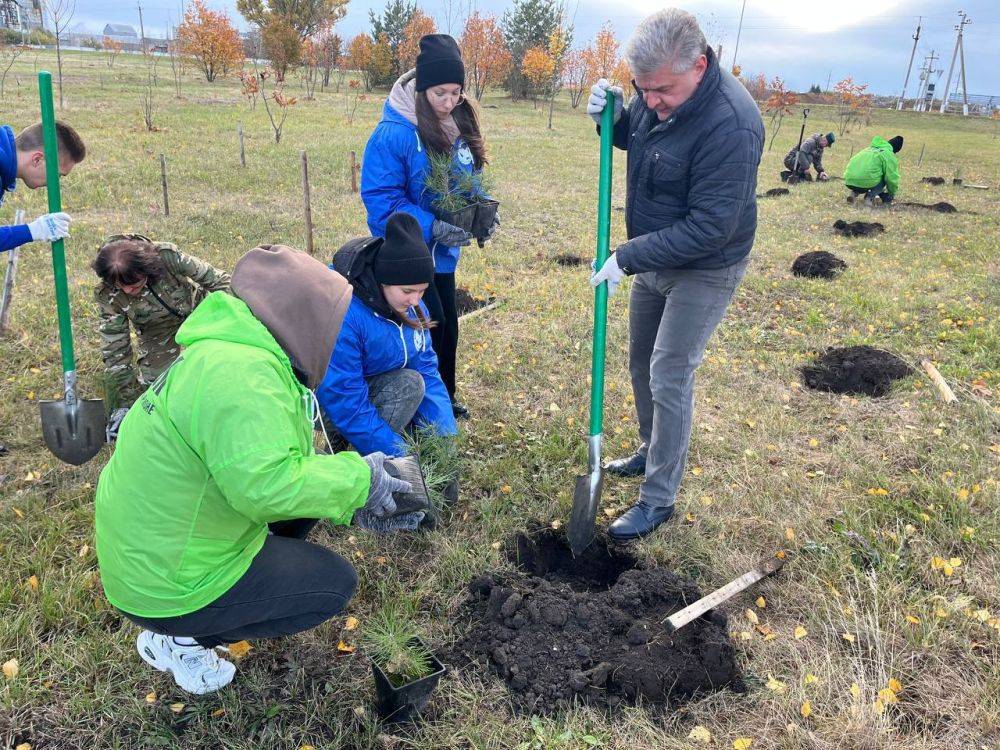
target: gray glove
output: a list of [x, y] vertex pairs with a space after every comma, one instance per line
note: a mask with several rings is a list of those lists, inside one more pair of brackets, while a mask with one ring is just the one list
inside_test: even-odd
[[614, 122], [617, 123], [621, 116], [624, 105], [624, 95], [621, 87], [611, 85], [607, 79], [601, 78], [593, 85], [587, 106], [587, 112], [598, 125], [600, 125], [603, 111], [607, 102], [607, 90], [612, 91], [615, 95], [615, 105]]
[[412, 492], [412, 487], [410, 483], [393, 477], [384, 469], [384, 463], [387, 457], [384, 453], [376, 452], [363, 457], [371, 470], [371, 478], [368, 498], [363, 508], [377, 518], [389, 516], [396, 512], [396, 505], [391, 493], [398, 492]]
[[398, 531], [416, 531], [425, 516], [424, 512], [420, 511], [379, 518], [363, 508], [357, 510], [353, 517], [353, 522], [357, 527], [381, 534], [386, 534]]
[[117, 438], [119, 429], [122, 422], [129, 410], [128, 407], [121, 407], [112, 411], [108, 418], [106, 428], [106, 442], [111, 443], [115, 442]]
[[468, 246], [474, 237], [468, 232], [456, 226], [440, 220], [435, 220], [432, 225], [432, 238], [438, 243], [447, 247]]

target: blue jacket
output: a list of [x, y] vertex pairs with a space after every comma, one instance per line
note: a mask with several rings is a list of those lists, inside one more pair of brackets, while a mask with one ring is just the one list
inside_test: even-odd
[[[371, 271], [374, 258], [382, 242], [379, 237], [351, 240], [335, 254], [331, 268], [347, 278], [354, 288], [354, 295], [340, 331], [325, 377], [316, 392], [320, 406], [340, 433], [363, 455], [378, 451], [394, 456], [407, 454], [405, 440], [382, 419], [369, 398], [367, 378], [403, 368], [417, 371], [423, 377], [424, 397], [413, 420], [418, 424], [433, 426], [439, 435], [455, 435], [457, 431], [451, 400], [439, 373], [437, 360], [428, 331], [410, 328], [391, 319], [391, 312]], [[426, 320], [431, 317], [422, 302], [420, 308]]]
[[[367, 142], [363, 158], [360, 193], [366, 209], [368, 226], [373, 236], [384, 236], [386, 223], [390, 215], [397, 211], [404, 211], [414, 216], [421, 225], [425, 241], [432, 250], [436, 271], [440, 273], [455, 273], [461, 248], [441, 246], [433, 241], [432, 226], [435, 217], [430, 202], [437, 196], [424, 187], [430, 166], [428, 158], [415, 125], [398, 112], [386, 101], [381, 119]], [[455, 170], [474, 171], [474, 163], [470, 149], [461, 137], [453, 145], [453, 162]]]
[[627, 150], [626, 224], [629, 241], [616, 251], [619, 267], [629, 274], [666, 269], [720, 269], [736, 264], [750, 253], [757, 225], [756, 180], [765, 134], [758, 106], [740, 82], [721, 68], [709, 47], [707, 69], [695, 93], [662, 123], [640, 97], [635, 97], [614, 128], [615, 146]]
[[[0, 127], [0, 184], [0, 204], [1, 206], [7, 193], [16, 189], [17, 163], [17, 157], [13, 130], [7, 125]], [[0, 252], [6, 251], [32, 241], [30, 230], [26, 224], [0, 227]]]

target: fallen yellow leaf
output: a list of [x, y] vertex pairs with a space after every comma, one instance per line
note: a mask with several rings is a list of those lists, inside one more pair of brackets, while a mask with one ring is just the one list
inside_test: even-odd
[[889, 688], [885, 688], [879, 691], [878, 696], [885, 704], [894, 704], [899, 702], [895, 692]]
[[757, 615], [753, 610], [747, 609], [745, 615], [748, 620], [755, 625], [759, 623], [759, 619]]
[[813, 438], [809, 440], [809, 446], [813, 448], [814, 448], [818, 447], [819, 443], [817, 439]]
[[819, 680], [817, 676], [809, 672], [805, 677], [805, 684], [807, 685], [817, 683]]
[[733, 741], [732, 746], [735, 750], [748, 750], [752, 745], [754, 741], [750, 738], [739, 738]]
[[808, 718], [812, 714], [811, 703], [808, 699], [802, 703], [800, 709], [800, 713], [804, 718]]
[[22, 510], [16, 507], [12, 507], [12, 509], [14, 513], [19, 519], [23, 519], [24, 518], [24, 514]]
[[787, 685], [784, 683], [776, 679], [769, 672], [766, 687], [770, 690], [779, 694], [784, 694], [787, 690]]
[[703, 472], [702, 468], [700, 467], [695, 467], [691, 469], [691, 473], [695, 476], [700, 476]]
[[219, 718], [225, 714], [225, 708], [219, 708], [215, 710], [210, 713], [211, 718]]
[[347, 644], [345, 641], [342, 640], [338, 642], [337, 648], [338, 652], [344, 654], [350, 654], [355, 652], [356, 646]]
[[158, 697], [156, 692], [152, 691], [145, 696], [145, 702], [148, 704], [152, 704], [156, 702]]
[[239, 660], [245, 657], [252, 649], [251, 645], [247, 640], [243, 640], [229, 645], [229, 655], [236, 660]]
[[890, 678], [888, 681], [888, 688], [897, 694], [902, 692], [902, 685], [898, 680], [894, 678]]
[[501, 492], [505, 494], [509, 494], [513, 491], [510, 485], [505, 484], [501, 488]]
[[38, 591], [39, 585], [39, 581], [36, 575], [31, 575], [26, 582], [29, 587], [32, 591]]
[[856, 640], [854, 635], [846, 632], [842, 634], [842, 638], [846, 641], [853, 644]]
[[353, 616], [348, 616], [345, 621], [344, 630], [347, 631], [351, 631], [356, 630], [359, 624], [359, 620]]
[[32, 745], [27, 742], [18, 744], [15, 748], [15, 750], [32, 750]]
[[13, 680], [19, 675], [19, 664], [17, 659], [11, 659], [2, 664], [2, 672], [7, 680]]
[[172, 712], [176, 714], [180, 714], [185, 709], [185, 704], [180, 702], [176, 703], [172, 703], [169, 707]]
[[762, 609], [766, 607], [766, 601], [763, 596], [759, 596], [755, 602], [757, 607]]
[[920, 619], [912, 615], [906, 614], [905, 618], [908, 623], [916, 625], [920, 623]]
[[803, 626], [799, 625], [794, 630], [794, 637], [796, 640], [800, 640], [808, 635], [808, 631]]
[[857, 682], [853, 682], [850, 687], [850, 691], [851, 695], [855, 698], [859, 698], [861, 693], [861, 689]]
[[315, 750], [314, 746], [308, 744], [304, 744], [300, 746], [299, 750]]
[[705, 744], [711, 743], [712, 739], [711, 733], [703, 726], [697, 725], [689, 733], [688, 738]]
[[789, 527], [785, 531], [785, 536], [788, 541], [791, 541], [795, 539], [795, 532], [793, 528]]
[[550, 525], [553, 530], [558, 530], [562, 525], [562, 521], [558, 519], [556, 519], [552, 521]]
[[490, 544], [491, 548], [495, 550], [499, 550], [501, 547], [501, 543], [498, 541], [496, 541]]

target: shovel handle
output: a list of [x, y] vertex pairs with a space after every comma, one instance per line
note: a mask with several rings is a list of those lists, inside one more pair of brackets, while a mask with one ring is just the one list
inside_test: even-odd
[[[600, 137], [600, 159], [596, 261], [596, 268], [600, 270], [610, 253], [611, 194], [615, 100], [615, 93], [608, 89], [606, 103], [602, 113]], [[603, 428], [603, 409], [606, 343], [606, 321], [608, 290], [607, 283], [603, 282], [595, 288], [595, 308], [591, 380], [590, 433], [591, 437], [601, 435]]]
[[[59, 159], [53, 103], [51, 72], [41, 70], [38, 77], [46, 170], [46, 183], [49, 213], [56, 213], [62, 210], [59, 180], [60, 176]], [[75, 362], [69, 297], [65, 261], [64, 241], [60, 239], [51, 243], [51, 251], [54, 276], [63, 372], [67, 373], [75, 371]]]

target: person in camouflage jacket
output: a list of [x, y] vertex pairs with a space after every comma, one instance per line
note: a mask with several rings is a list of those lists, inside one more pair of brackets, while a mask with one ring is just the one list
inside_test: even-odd
[[793, 147], [783, 160], [787, 171], [782, 173], [782, 178], [787, 180], [788, 175], [795, 174], [798, 179], [810, 179], [809, 172], [810, 166], [816, 170], [818, 180], [827, 180], [828, 176], [822, 164], [824, 149], [835, 142], [835, 134], [831, 132], [826, 134], [816, 133], [803, 140], [800, 147]]
[[[154, 242], [140, 235], [116, 235], [108, 238], [99, 250], [92, 266], [102, 281], [94, 290], [101, 320], [99, 328], [109, 403], [118, 411], [129, 406], [176, 358], [179, 348], [174, 339], [177, 330], [202, 299], [213, 291], [229, 291], [230, 275], [195, 257], [183, 253], [172, 243]], [[138, 341], [137, 363], [133, 358], [132, 328]]]

